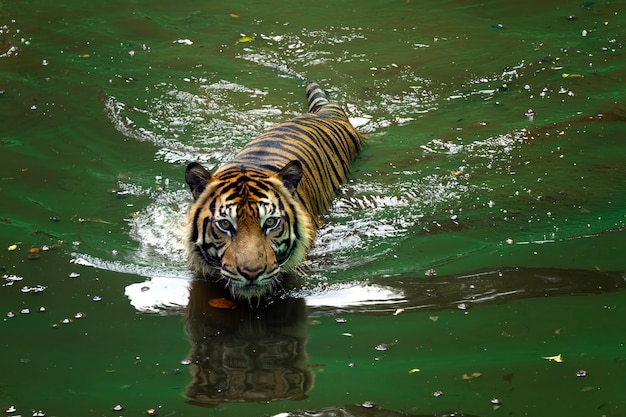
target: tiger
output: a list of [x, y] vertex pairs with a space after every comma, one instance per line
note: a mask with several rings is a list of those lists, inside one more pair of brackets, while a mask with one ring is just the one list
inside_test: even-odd
[[232, 159], [211, 173], [196, 161], [186, 166], [185, 179], [193, 197], [187, 213], [186, 237], [189, 268], [201, 278], [224, 282], [234, 299], [253, 300], [271, 295], [280, 284], [283, 271], [292, 272], [305, 258], [314, 241], [321, 222], [320, 216], [328, 211], [339, 187], [347, 181], [352, 165], [362, 148], [363, 138], [350, 122], [342, 107], [328, 99], [323, 89], [313, 80], [305, 84], [308, 103], [308, 112], [272, 127], [245, 145]]

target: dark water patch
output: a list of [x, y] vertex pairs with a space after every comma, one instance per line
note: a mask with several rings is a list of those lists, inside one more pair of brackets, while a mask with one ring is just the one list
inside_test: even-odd
[[[360, 289], [370, 287], [371, 291], [364, 292], [361, 301], [358, 297], [342, 302], [324, 304], [324, 292], [333, 292], [333, 286], [319, 290], [320, 295], [313, 294], [314, 313], [388, 313], [396, 311], [457, 309], [467, 309], [486, 303], [503, 303], [518, 299], [538, 297], [546, 297], [600, 294], [626, 290], [626, 274], [622, 272], [608, 272], [587, 270], [530, 268], [503, 268], [496, 270], [462, 274], [449, 276], [438, 276], [436, 270], [430, 269], [425, 272], [425, 276], [403, 275], [369, 279], [367, 283], [354, 285], [352, 293], [357, 294]], [[336, 288], [346, 293], [350, 293], [350, 285], [345, 285], [343, 289]], [[382, 298], [386, 293], [389, 298], [384, 299], [373, 297], [367, 298], [377, 293]]]

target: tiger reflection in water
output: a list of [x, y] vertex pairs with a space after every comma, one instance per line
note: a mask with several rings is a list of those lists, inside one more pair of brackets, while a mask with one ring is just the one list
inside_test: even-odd
[[254, 309], [245, 303], [233, 309], [223, 310], [209, 306], [209, 301], [229, 295], [227, 290], [218, 284], [204, 280], [194, 280], [191, 286], [186, 318], [186, 329], [191, 348], [188, 359], [192, 379], [185, 391], [185, 396], [190, 404], [210, 407], [233, 402], [263, 402], [277, 400], [297, 400], [306, 398], [306, 394], [313, 386], [313, 375], [308, 366], [305, 348], [307, 312], [304, 299], [287, 298], [275, 301], [262, 309]]

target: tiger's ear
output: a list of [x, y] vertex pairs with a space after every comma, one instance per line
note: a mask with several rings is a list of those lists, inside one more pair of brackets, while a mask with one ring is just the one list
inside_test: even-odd
[[297, 160], [293, 160], [288, 163], [278, 172], [277, 177], [280, 180], [290, 193], [294, 193], [295, 190], [303, 175], [303, 170], [302, 163]]
[[196, 201], [202, 193], [206, 187], [207, 183], [211, 180], [212, 176], [203, 166], [196, 162], [192, 162], [187, 166], [185, 174], [185, 179], [190, 188], [192, 195]]

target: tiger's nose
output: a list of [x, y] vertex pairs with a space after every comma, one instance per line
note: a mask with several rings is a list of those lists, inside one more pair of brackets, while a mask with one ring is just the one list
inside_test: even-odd
[[250, 269], [245, 267], [241, 268], [238, 268], [240, 275], [247, 279], [247, 280], [252, 281], [256, 280], [262, 273], [264, 270], [264, 268], [260, 267], [254, 269]]

